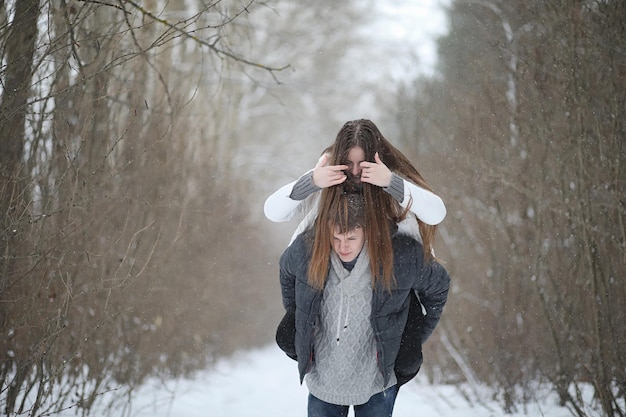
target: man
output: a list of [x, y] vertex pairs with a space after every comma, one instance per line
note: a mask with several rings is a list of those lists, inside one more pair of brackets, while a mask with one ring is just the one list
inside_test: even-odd
[[[371, 259], [366, 239], [365, 200], [361, 194], [335, 194], [333, 199], [326, 201], [314, 226], [297, 237], [280, 258], [280, 279], [283, 303], [287, 312], [277, 331], [277, 343], [286, 353], [298, 362], [301, 383], [305, 380], [310, 393], [308, 403], [309, 417], [346, 416], [350, 405], [354, 407], [355, 417], [391, 416], [399, 386], [415, 376], [422, 362], [421, 345], [430, 335], [438, 322], [447, 299], [450, 278], [444, 268], [434, 261], [425, 260], [422, 245], [411, 237], [394, 232], [391, 238], [393, 259]], [[389, 262], [393, 265], [393, 275], [387, 276], [371, 264], [382, 265]]]

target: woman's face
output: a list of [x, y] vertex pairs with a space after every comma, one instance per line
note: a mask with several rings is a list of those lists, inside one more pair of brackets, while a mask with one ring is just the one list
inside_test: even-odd
[[344, 163], [349, 167], [346, 171], [349, 180], [358, 185], [361, 181], [360, 178], [362, 169], [360, 164], [365, 160], [365, 152], [361, 146], [355, 146], [349, 150], [348, 159], [349, 160]]
[[345, 233], [341, 232], [339, 227], [336, 227], [334, 231], [332, 243], [333, 250], [337, 253], [340, 259], [344, 262], [351, 262], [358, 256], [364, 246], [365, 236], [363, 228], [359, 227]]

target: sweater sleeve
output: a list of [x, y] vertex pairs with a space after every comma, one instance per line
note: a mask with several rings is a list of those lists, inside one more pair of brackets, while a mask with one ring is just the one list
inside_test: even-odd
[[[398, 200], [401, 206], [406, 208], [410, 203], [410, 211], [414, 213], [420, 220], [429, 225], [437, 225], [445, 218], [447, 211], [442, 199], [435, 194], [406, 180], [402, 179], [404, 187], [404, 197], [402, 201]], [[388, 188], [392, 188], [393, 181]], [[391, 196], [395, 195], [390, 192]]]
[[383, 188], [384, 191], [391, 195], [394, 199], [400, 203], [404, 202], [404, 180], [394, 173], [392, 173], [392, 177], [389, 186]]
[[291, 193], [289, 197], [294, 200], [298, 200], [300, 201], [306, 199], [310, 195], [317, 191], [321, 190], [321, 188], [316, 186], [313, 182], [313, 171], [309, 171], [298, 179], [294, 185]]
[[297, 180], [289, 183], [281, 187], [267, 198], [264, 204], [264, 213], [267, 219], [274, 222], [285, 222], [291, 220], [296, 213], [299, 206], [304, 199], [320, 189], [311, 182], [312, 170], [303, 175]]

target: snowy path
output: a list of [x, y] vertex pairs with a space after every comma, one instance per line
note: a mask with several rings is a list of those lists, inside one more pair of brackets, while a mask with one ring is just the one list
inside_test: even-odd
[[[132, 417], [306, 417], [306, 401], [308, 393], [305, 386], [299, 386], [295, 362], [287, 357], [274, 345], [239, 354], [233, 358], [220, 362], [216, 368], [200, 375], [192, 381], [185, 380], [171, 383], [165, 386], [161, 384], [148, 384], [140, 390], [134, 400]], [[506, 415], [495, 405], [470, 406], [455, 388], [447, 386], [432, 386], [418, 379], [402, 387], [397, 400], [394, 417], [434, 416], [443, 417], [497, 417]], [[529, 407], [527, 414], [510, 414], [506, 417], [536, 416], [547, 417], [570, 417], [567, 410], [556, 406], [548, 399], [541, 407]]]

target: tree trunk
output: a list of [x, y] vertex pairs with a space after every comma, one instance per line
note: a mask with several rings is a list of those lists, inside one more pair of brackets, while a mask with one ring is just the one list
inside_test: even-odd
[[25, 179], [20, 176], [25, 139], [25, 118], [27, 110], [29, 93], [33, 72], [33, 61], [37, 32], [37, 20], [40, 12], [38, 0], [22, 0], [16, 3], [15, 16], [9, 29], [6, 46], [6, 65], [4, 87], [0, 103], [0, 216], [2, 223], [0, 231], [0, 292], [5, 285], [7, 278], [6, 273], [11, 254], [10, 241], [15, 239], [20, 232], [17, 222], [21, 215], [20, 202], [24, 197]]

